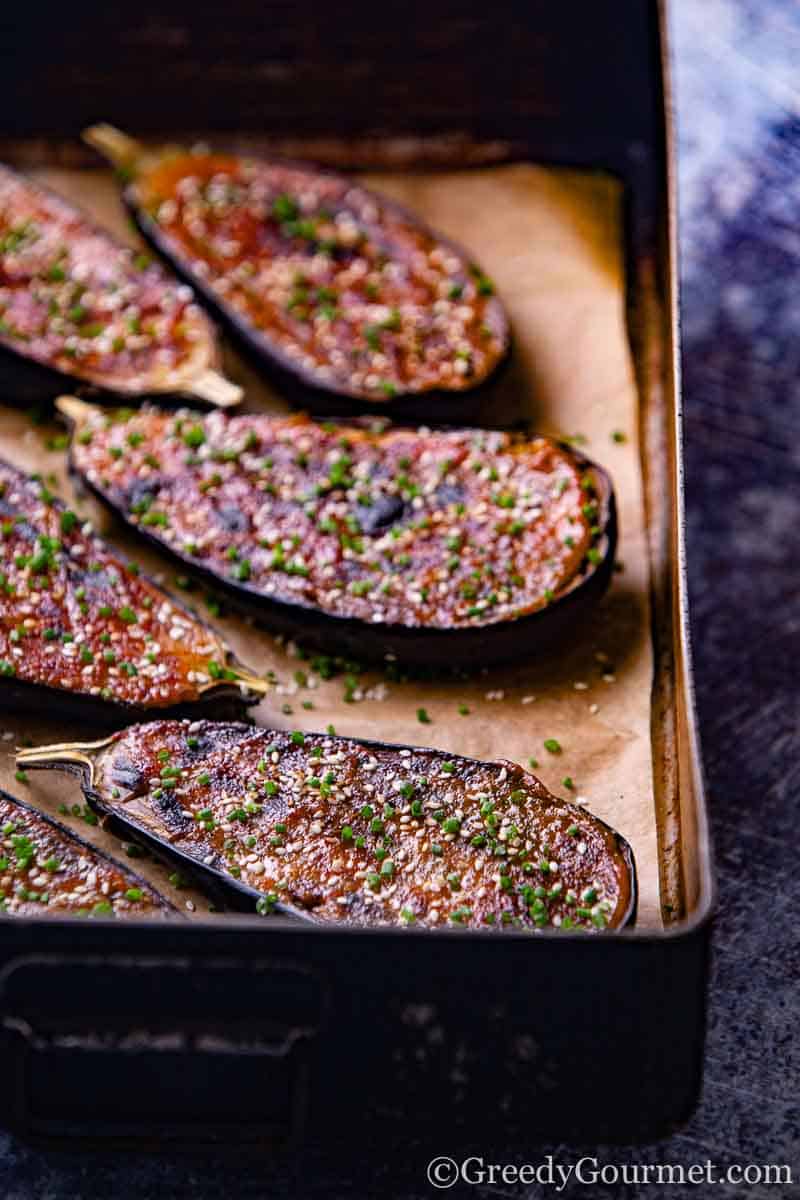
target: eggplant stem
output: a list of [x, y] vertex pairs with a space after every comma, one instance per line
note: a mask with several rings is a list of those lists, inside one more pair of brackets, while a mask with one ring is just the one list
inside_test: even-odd
[[[243, 685], [256, 694], [266, 696], [271, 691], [271, 684], [265, 679], [238, 665], [228, 668], [236, 679], [230, 681]], [[201, 694], [220, 686], [219, 680], [212, 680], [199, 688]]]
[[243, 389], [214, 370], [206, 369], [187, 380], [185, 387], [178, 389], [221, 408], [233, 407], [241, 401], [243, 394]]
[[96, 150], [118, 170], [131, 171], [144, 153], [142, 144], [110, 124], [100, 123], [89, 127], [82, 132], [82, 139]]
[[93, 410], [93, 406], [75, 396], [69, 395], [61, 395], [55, 401], [55, 407], [59, 412], [73, 422], [77, 424], [88, 417]]
[[61, 765], [78, 765], [87, 769], [89, 774], [89, 784], [93, 781], [95, 759], [98, 753], [109, 746], [114, 739], [113, 735], [97, 741], [88, 743], [59, 743], [16, 750], [16, 766], [22, 770], [29, 768], [51, 768]]

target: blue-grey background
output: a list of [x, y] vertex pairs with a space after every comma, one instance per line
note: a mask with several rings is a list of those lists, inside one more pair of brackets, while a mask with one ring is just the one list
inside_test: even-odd
[[[698, 703], [716, 846], [719, 891], [705, 1083], [700, 1107], [685, 1129], [656, 1146], [581, 1148], [607, 1163], [790, 1163], [796, 1182], [791, 1188], [714, 1187], [718, 1200], [742, 1196], [783, 1200], [800, 1195], [800, 1049], [796, 1033], [800, 976], [800, 857], [797, 836], [800, 639], [800, 50], [800, 5], [794, 0], [673, 0], [671, 16], [678, 121], [689, 569]], [[93, 1159], [35, 1153], [0, 1133], [0, 1198], [6, 1200], [105, 1198], [119, 1200], [179, 1197], [277, 1197], [294, 1191], [290, 1180], [264, 1166], [137, 1157]], [[437, 1194], [423, 1180], [429, 1151], [402, 1144], [400, 1150], [363, 1147], [357, 1131], [333, 1160], [307, 1159], [294, 1186], [301, 1197], [408, 1200]], [[709, 1188], [598, 1186], [566, 1187], [561, 1196], [707, 1198]], [[477, 1200], [491, 1197], [556, 1195], [554, 1190], [500, 1184], [468, 1191]], [[531, 1147], [530, 1162], [549, 1152], [565, 1163], [576, 1159], [574, 1147]], [[507, 1161], [501, 1143], [478, 1148], [487, 1161]], [[444, 1143], [436, 1150], [459, 1157], [459, 1147]]]

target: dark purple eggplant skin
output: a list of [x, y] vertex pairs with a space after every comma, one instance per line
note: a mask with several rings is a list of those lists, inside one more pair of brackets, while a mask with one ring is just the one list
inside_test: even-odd
[[160, 908], [178, 919], [184, 920], [183, 914], [149, 882], [125, 864], [118, 861], [105, 851], [89, 842], [74, 831], [32, 805], [0, 788], [0, 797], [51, 827], [60, 836], [87, 852], [90, 857], [100, 858], [118, 870], [123, 870], [137, 885], [158, 898]]
[[334, 649], [349, 658], [377, 662], [395, 659], [406, 666], [446, 673], [528, 658], [545, 649], [576, 628], [604, 595], [613, 575], [618, 529], [615, 497], [610, 477], [604, 469], [582, 455], [574, 455], [582, 470], [594, 474], [599, 507], [598, 520], [602, 533], [596, 545], [602, 556], [599, 564], [586, 563], [583, 575], [547, 608], [516, 620], [465, 629], [438, 629], [391, 625], [373, 625], [356, 619], [334, 616], [313, 608], [256, 595], [249, 588], [199, 567], [193, 560], [159, 541], [142, 526], [129, 523], [126, 513], [114, 506], [107, 496], [78, 471], [70, 449], [69, 467], [77, 482], [143, 540], [181, 564], [183, 570], [227, 597], [234, 608], [267, 628], [324, 651]]
[[0, 345], [0, 395], [3, 405], [19, 409], [35, 409], [44, 416], [55, 412], [54, 403], [59, 395], [75, 396], [97, 405], [109, 407], [123, 406], [134, 408], [145, 403], [157, 403], [160, 407], [177, 410], [188, 405], [207, 411], [216, 407], [203, 398], [194, 394], [159, 392], [133, 395], [100, 388], [95, 384], [85, 382], [17, 354]]
[[[482, 416], [488, 416], [494, 387], [508, 367], [512, 349], [511, 329], [503, 308], [505, 351], [492, 373], [474, 387], [464, 391], [431, 390], [421, 394], [405, 393], [391, 399], [371, 401], [332, 386], [326, 386], [276, 348], [267, 345], [264, 339], [232, 310], [221, 304], [214, 290], [190, 272], [181, 258], [173, 254], [161, 235], [159, 227], [137, 203], [134, 181], [123, 188], [122, 198], [129, 215], [143, 238], [176, 275], [190, 286], [218, 326], [224, 329], [255, 364], [263, 368], [283, 395], [296, 406], [321, 416], [369, 414], [405, 421], [444, 424], [482, 423]], [[456, 242], [429, 227], [409, 208], [381, 194], [381, 205], [407, 219], [468, 262], [472, 256]], [[275, 159], [286, 166], [310, 170], [323, 177], [337, 174], [299, 160]]]
[[0, 681], [0, 710], [8, 714], [22, 713], [40, 717], [46, 713], [46, 719], [84, 727], [87, 721], [100, 731], [121, 729], [132, 723], [164, 718], [217, 719], [241, 720], [246, 716], [248, 707], [259, 702], [259, 697], [244, 699], [237, 685], [220, 685], [220, 690], [207, 693], [195, 703], [160, 708], [137, 706], [124, 701], [112, 700], [107, 701], [84, 693], [72, 693], [65, 690], [24, 680], [4, 680]]
[[[91, 785], [88, 768], [77, 764], [63, 763], [50, 767], [45, 764], [32, 764], [26, 769], [58, 769], [77, 777], [88, 805], [103, 819], [104, 825], [118, 836], [138, 842], [162, 861], [175, 866], [201, 890], [226, 907], [242, 913], [253, 913], [257, 902], [263, 898], [263, 894], [216, 868], [204, 865], [135, 823], [126, 821], [109, 808], [102, 795]], [[635, 926], [638, 906], [638, 879], [633, 851], [627, 840], [606, 822], [593, 815], [592, 819], [612, 834], [630, 874], [630, 901], [627, 911], [616, 931]], [[338, 740], [369, 749], [419, 752], [425, 748], [358, 737], [346, 737]], [[319, 920], [305, 910], [278, 902], [274, 908], [275, 913], [319, 927], [330, 927], [330, 922]], [[481, 761], [464, 755], [448, 755], [452, 761], [470, 763]], [[570, 936], [549, 930], [544, 936]], [[423, 935], [437, 934], [435, 930], [422, 930]]]
[[188, 404], [206, 410], [215, 407], [199, 396], [162, 392], [149, 394], [133, 395], [100, 388], [95, 384], [89, 383], [29, 359], [0, 345], [0, 395], [4, 405], [15, 408], [40, 410], [43, 415], [54, 411], [54, 401], [61, 394], [76, 396], [98, 405], [135, 407], [146, 402], [155, 402], [166, 408], [181, 408]]
[[[34, 407], [50, 410], [54, 397], [61, 393], [77, 394], [79, 387], [83, 396], [84, 390], [78, 381], [62, 373], [16, 354], [4, 347], [0, 347], [0, 393], [3, 404], [24, 409]], [[119, 404], [120, 398], [116, 395], [114, 402]]]

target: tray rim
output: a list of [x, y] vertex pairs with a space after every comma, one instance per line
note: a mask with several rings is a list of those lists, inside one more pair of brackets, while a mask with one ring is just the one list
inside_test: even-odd
[[688, 776], [696, 823], [698, 891], [696, 904], [685, 917], [662, 932], [668, 935], [690, 935], [711, 922], [716, 908], [717, 895], [707, 793], [698, 723], [692, 653], [686, 539], [684, 436], [684, 412], [681, 365], [681, 329], [678, 228], [679, 212], [677, 169], [677, 136], [669, 26], [668, 0], [655, 0], [657, 9], [665, 144], [666, 255], [668, 357], [666, 365], [668, 394], [672, 411], [671, 430], [673, 449], [671, 480], [673, 494], [674, 578], [674, 608], [677, 619], [675, 633], [677, 700], [683, 700], [678, 729], [686, 737]]
[[[603, 946], [625, 941], [662, 943], [691, 938], [711, 922], [717, 902], [706, 788], [696, 711], [686, 559], [683, 442], [683, 407], [681, 390], [679, 281], [678, 272], [676, 146], [667, 0], [650, 0], [657, 15], [664, 142], [663, 177], [666, 230], [666, 256], [658, 282], [665, 285], [662, 333], [664, 340], [663, 377], [669, 457], [671, 563], [672, 621], [672, 660], [674, 667], [673, 710], [676, 722], [676, 750], [680, 759], [684, 739], [686, 779], [695, 822], [696, 870], [696, 901], [683, 916], [659, 929], [618, 929], [602, 935]], [[340, 925], [299, 927], [292, 919], [274, 915], [269, 918], [268, 932], [292, 931], [297, 934], [370, 939], [394, 934], [405, 939], [434, 936], [444, 941], [454, 937], [498, 941], [497, 933], [487, 930], [364, 928]], [[257, 929], [267, 930], [262, 918], [230, 912], [223, 921], [199, 916], [188, 922], [176, 921], [171, 928], [216, 934], [208, 953], [220, 953], [219, 938], [246, 931], [251, 939]], [[0, 935], [0, 943], [12, 928], [20, 933], [45, 925], [54, 931], [81, 927], [70, 918], [16, 917]], [[533, 942], [576, 942], [574, 931], [540, 930]], [[154, 923], [136, 919], [124, 921], [124, 930], [137, 937], [141, 928], [153, 936]], [[528, 932], [506, 929], [501, 938], [532, 940]], [[510, 160], [502, 153], [474, 163], [479, 167]], [[91, 922], [107, 931], [112, 927], [121, 931], [121, 922], [101, 919]], [[510, 145], [511, 162], [519, 157]], [[619, 176], [611, 167], [607, 173]]]

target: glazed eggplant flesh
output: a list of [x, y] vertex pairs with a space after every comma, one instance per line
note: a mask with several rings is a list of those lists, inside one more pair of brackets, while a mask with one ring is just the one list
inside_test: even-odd
[[356, 399], [370, 407], [420, 395], [467, 393], [490, 377], [509, 351], [508, 321], [490, 280], [466, 252], [395, 203], [345, 177], [307, 165], [198, 152], [169, 151], [147, 155], [137, 143], [107, 125], [88, 129], [84, 138], [124, 171], [129, 183], [124, 194], [144, 235], [259, 355], [315, 390]]
[[[58, 404], [75, 421], [70, 462], [93, 491], [133, 526], [192, 568], [214, 578], [257, 615], [282, 626], [281, 615], [294, 612], [300, 636], [313, 637], [316, 627], [331, 641], [365, 655], [391, 653], [424, 663], [465, 664], [524, 654], [535, 634], [549, 635], [566, 604], [581, 593], [594, 598], [607, 584], [616, 541], [613, 496], [608, 477], [596, 466], [552, 439], [470, 429], [436, 431], [321, 424], [304, 417], [234, 416], [166, 411], [151, 407], [113, 414], [67, 398]], [[502, 643], [496, 632], [504, 627], [510, 634]]]
[[[627, 843], [609, 827], [578, 806], [553, 797], [537, 779], [512, 762], [483, 762], [438, 751], [315, 734], [257, 729], [240, 724], [158, 721], [121, 731], [101, 745], [83, 748], [84, 784], [89, 802], [157, 850], [192, 866], [198, 880], [221, 882], [260, 913], [283, 907], [318, 920], [394, 926], [600, 930], [618, 928], [634, 919], [636, 891], [633, 859]], [[81, 760], [81, 748], [54, 746], [21, 752], [17, 762], [27, 768], [70, 767]]]
[[0, 792], [0, 914], [7, 916], [55, 916], [158, 918], [179, 915], [172, 905], [145, 881], [57, 822], [4, 792]]
[[217, 373], [218, 354], [213, 326], [196, 304], [190, 287], [170, 278], [148, 255], [136, 253], [90, 223], [87, 217], [58, 195], [0, 165], [0, 347], [29, 362], [110, 392], [133, 396], [171, 392], [223, 404], [236, 403], [242, 392]]
[[28, 477], [0, 459], [0, 706], [14, 709], [26, 695], [40, 704], [47, 693], [63, 701], [65, 714], [81, 699], [95, 701], [98, 709], [120, 708], [137, 713], [171, 710], [228, 697], [244, 702], [267, 688], [263, 682], [231, 660], [230, 652], [218, 636], [93, 534], [91, 527], [60, 502], [40, 479]]

